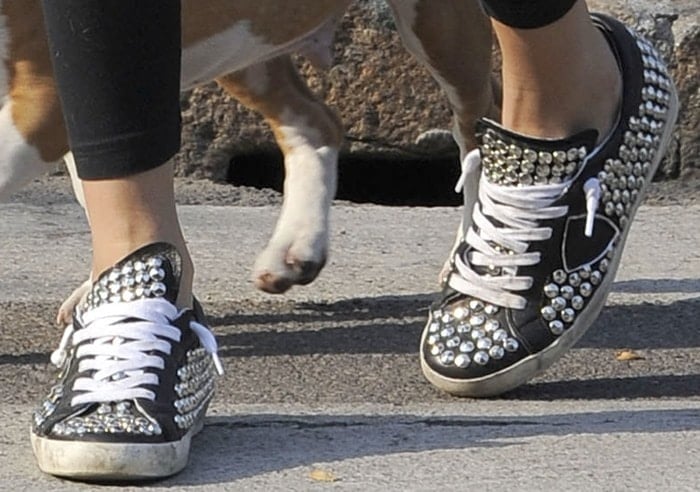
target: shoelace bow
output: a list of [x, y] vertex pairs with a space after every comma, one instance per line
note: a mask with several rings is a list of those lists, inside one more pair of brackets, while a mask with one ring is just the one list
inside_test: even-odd
[[[552, 228], [539, 226], [541, 221], [558, 218], [567, 214], [568, 206], [563, 205], [555, 206], [551, 205], [569, 188], [570, 183], [535, 185], [525, 187], [501, 186], [491, 183], [480, 172], [481, 162], [478, 150], [473, 150], [464, 159], [462, 173], [456, 187], [457, 193], [462, 190], [465, 180], [476, 173], [480, 174], [478, 197], [472, 216], [473, 226], [469, 228], [465, 240], [469, 247], [464, 255], [456, 254], [454, 259], [456, 271], [448, 278], [448, 285], [459, 292], [503, 307], [522, 309], [526, 306], [526, 299], [514, 292], [528, 290], [534, 281], [531, 277], [517, 275], [517, 267], [537, 265], [541, 259], [540, 252], [527, 252], [530, 242], [549, 240], [552, 235]], [[589, 238], [593, 233], [593, 226], [600, 196], [600, 184], [596, 178], [590, 178], [584, 185], [587, 208], [585, 233]], [[480, 274], [473, 267], [481, 267], [499, 271], [500, 275]]]
[[[58, 348], [51, 356], [51, 362], [60, 367], [64, 363], [69, 345], [79, 345], [75, 355], [78, 361], [78, 373], [93, 373], [78, 377], [72, 387], [77, 394], [71, 401], [71, 405], [117, 401], [139, 398], [155, 400], [155, 392], [143, 386], [159, 384], [158, 376], [148, 369], [163, 369], [165, 364], [162, 354], [170, 354], [172, 349], [171, 343], [180, 341], [182, 331], [171, 325], [172, 321], [183, 313], [165, 299], [144, 299], [127, 303], [104, 304], [83, 314], [84, 328], [75, 331], [72, 324], [66, 328]], [[223, 374], [223, 367], [217, 353], [217, 344], [214, 336], [207, 327], [191, 320], [190, 327], [198, 337], [202, 346], [211, 356], [219, 374]]]

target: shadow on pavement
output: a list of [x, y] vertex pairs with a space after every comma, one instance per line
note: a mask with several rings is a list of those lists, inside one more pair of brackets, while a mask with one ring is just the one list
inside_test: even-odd
[[687, 279], [639, 279], [624, 281], [618, 281], [613, 284], [612, 292], [633, 293], [695, 293], [700, 295], [700, 279], [695, 279], [689, 278]]
[[[307, 304], [291, 305], [277, 312], [228, 313], [220, 314], [214, 309], [214, 316], [209, 317], [211, 325], [217, 334], [222, 353], [226, 356], [248, 356], [322, 354], [417, 354], [420, 336], [426, 317], [426, 310], [433, 297], [429, 295], [417, 296], [412, 295], [355, 299], [325, 304]], [[576, 348], [605, 348], [658, 349], [691, 348], [700, 347], [700, 332], [697, 328], [700, 317], [700, 297], [663, 304], [608, 305]], [[280, 328], [291, 322], [303, 324], [302, 329], [288, 330]]]
[[590, 400], [601, 399], [605, 400], [658, 398], [683, 398], [700, 396], [700, 374], [687, 374], [685, 375], [670, 375], [596, 378], [532, 383], [527, 384], [504, 395], [503, 398], [510, 399], [538, 401], [547, 401], [567, 399], [582, 400]]
[[518, 416], [490, 418], [457, 416], [379, 415], [285, 415], [281, 414], [243, 415], [210, 418], [202, 433], [194, 442], [191, 463], [182, 474], [159, 484], [163, 488], [207, 484], [234, 484], [236, 480], [299, 467], [313, 467], [319, 464], [359, 458], [424, 452], [453, 450], [462, 453], [474, 448], [503, 448], [511, 446], [528, 446], [530, 438], [567, 436], [582, 434], [649, 433], [664, 433], [700, 430], [700, 412], [696, 409], [583, 412], [535, 416]]

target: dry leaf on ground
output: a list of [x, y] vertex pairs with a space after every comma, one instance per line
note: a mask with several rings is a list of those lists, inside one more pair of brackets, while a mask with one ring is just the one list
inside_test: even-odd
[[644, 360], [644, 357], [638, 353], [630, 349], [624, 349], [616, 352], [615, 355], [616, 360], [621, 361]]
[[312, 480], [320, 482], [334, 482], [338, 480], [338, 479], [331, 471], [317, 468], [312, 470], [309, 474], [309, 476]]

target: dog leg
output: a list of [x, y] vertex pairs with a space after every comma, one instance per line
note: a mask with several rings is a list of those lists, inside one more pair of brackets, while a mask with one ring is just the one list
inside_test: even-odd
[[30, 181], [48, 170], [49, 166], [42, 162], [38, 152], [33, 146], [29, 145], [16, 128], [12, 115], [13, 104], [9, 101], [0, 110], [0, 149], [0, 201], [4, 201]]
[[499, 109], [494, 95], [500, 92], [498, 84], [491, 77], [491, 56], [492, 36], [490, 22], [482, 10], [478, 1], [453, 0], [440, 2], [439, 8], [430, 0], [389, 0], [399, 32], [406, 47], [431, 73], [444, 91], [453, 109], [454, 119], [453, 134], [460, 148], [462, 158], [475, 146], [474, 127], [476, 120], [484, 116], [499, 118]]
[[[492, 35], [490, 22], [481, 9], [478, 1], [453, 0], [440, 2], [439, 9], [430, 0], [388, 0], [396, 19], [397, 26], [405, 46], [428, 69], [444, 91], [451, 105], [454, 117], [453, 126], [453, 135], [460, 149], [461, 161], [476, 144], [474, 133], [475, 122], [484, 115], [497, 120], [501, 117], [499, 103], [500, 85], [491, 75]], [[471, 202], [476, 198], [477, 192], [471, 180], [464, 184], [465, 210], [472, 210]], [[464, 217], [457, 231], [453, 251], [460, 243], [464, 232], [471, 224], [471, 216]], [[450, 265], [448, 260], [439, 274], [439, 283], [443, 282]]]
[[337, 116], [311, 93], [288, 56], [283, 56], [218, 79], [219, 84], [243, 104], [261, 113], [270, 125], [284, 154], [285, 168], [284, 197], [281, 213], [272, 237], [257, 259], [253, 271], [253, 280], [257, 288], [269, 293], [283, 293], [295, 284], [306, 285], [315, 278], [325, 264], [328, 248], [329, 211], [336, 190], [337, 172], [337, 157], [343, 134], [342, 126]]
[[6, 200], [11, 195], [33, 179], [50, 170], [68, 150], [60, 106], [56, 92], [46, 38], [42, 28], [23, 19], [42, 19], [40, 2], [28, 2], [20, 0], [6, 0], [2, 4], [5, 23], [0, 26], [0, 115], [0, 201]]
[[17, 105], [11, 100], [4, 104], [0, 110], [0, 202], [6, 200], [30, 181], [55, 167], [55, 160], [45, 161], [40, 152], [20, 130], [17, 125], [14, 115]]

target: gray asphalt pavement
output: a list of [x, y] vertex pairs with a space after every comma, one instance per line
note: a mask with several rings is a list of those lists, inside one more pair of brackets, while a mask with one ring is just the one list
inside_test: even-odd
[[[391, 208], [374, 206], [339, 206], [334, 210], [332, 257], [318, 281], [280, 298], [255, 292], [248, 278], [255, 255], [263, 247], [277, 215], [277, 207], [183, 206], [180, 211], [198, 270], [195, 290], [206, 306], [227, 369], [205, 428], [195, 445], [190, 467], [181, 475], [139, 490], [435, 490], [557, 490], [700, 490], [700, 204], [690, 204], [642, 207], [630, 236], [623, 264], [603, 315], [575, 348], [545, 374], [503, 398], [479, 401], [449, 397], [432, 388], [421, 376], [416, 351], [426, 309], [436, 290], [437, 273], [449, 248], [460, 212], [453, 208]], [[88, 229], [79, 206], [62, 202], [47, 207], [18, 202], [0, 205], [0, 422], [0, 490], [85, 490], [91, 487], [44, 476], [34, 466], [28, 439], [29, 413], [53, 377], [47, 359], [61, 335], [52, 322], [58, 303], [87, 276], [89, 252]], [[630, 348], [640, 359], [617, 361], [616, 351]]]

